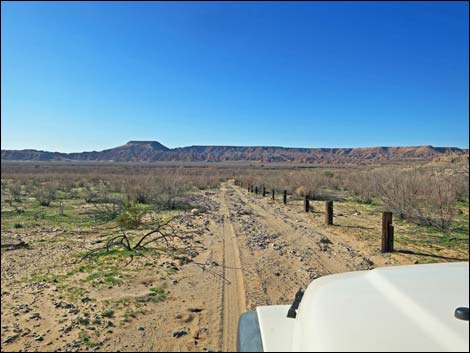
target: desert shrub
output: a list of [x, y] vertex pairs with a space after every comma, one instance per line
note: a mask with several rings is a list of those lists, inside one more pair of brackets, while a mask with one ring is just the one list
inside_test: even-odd
[[1, 180], [1, 194], [4, 195], [7, 193], [8, 189], [8, 180], [3, 178]]
[[107, 222], [116, 219], [124, 210], [125, 203], [121, 195], [117, 194], [113, 194], [109, 191], [110, 187], [110, 182], [100, 180], [96, 185], [88, 183], [79, 191], [76, 189], [72, 190], [73, 194], [75, 192], [79, 193], [86, 203], [90, 204], [94, 207], [90, 208], [87, 213], [95, 222], [98, 221]]
[[330, 188], [330, 177], [325, 176], [324, 173], [320, 173], [315, 171], [311, 172], [302, 173], [299, 181], [301, 185], [299, 189], [303, 190], [302, 197], [306, 194], [310, 195], [313, 199], [317, 199], [321, 195], [321, 191]]
[[297, 186], [295, 189], [295, 194], [302, 196], [304, 196], [308, 194], [307, 189], [305, 186], [301, 185], [302, 186]]
[[70, 192], [74, 186], [74, 180], [71, 178], [62, 178], [64, 177], [61, 178], [56, 180], [57, 184], [57, 188], [60, 192], [61, 191], [66, 194], [70, 193]]
[[420, 217], [420, 210], [419, 206], [422, 198], [422, 179], [419, 175], [416, 169], [406, 172], [398, 170], [382, 170], [374, 172], [372, 176], [373, 190], [376, 196], [381, 199], [386, 209], [398, 215], [401, 219], [410, 218], [415, 218]]
[[338, 174], [332, 171], [323, 171], [315, 170], [259, 170], [251, 172], [253, 174], [237, 176], [237, 179], [241, 181], [245, 185], [251, 184], [262, 188], [263, 186], [270, 190], [274, 189], [280, 191], [285, 189], [290, 194], [301, 196], [309, 195], [314, 199], [324, 198], [331, 190], [335, 190], [341, 188], [341, 180]]
[[100, 221], [107, 222], [116, 219], [123, 211], [125, 207], [125, 203], [119, 196], [114, 198], [107, 198], [106, 200], [92, 201], [93, 207], [89, 212], [89, 214], [95, 222]]
[[166, 175], [166, 177], [161, 177], [156, 180], [155, 187], [154, 202], [157, 207], [161, 209], [175, 209], [181, 206], [181, 199], [183, 195], [187, 192], [191, 190], [191, 184], [185, 181], [181, 175], [175, 173], [172, 175]]
[[41, 186], [38, 187], [34, 194], [34, 196], [42, 206], [50, 206], [50, 203], [57, 198], [57, 184], [52, 182], [41, 185]]
[[9, 183], [8, 187], [9, 195], [10, 199], [16, 202], [21, 202], [22, 194], [22, 185], [21, 181], [18, 180], [10, 183]]
[[114, 310], [110, 309], [107, 309], [103, 311], [101, 315], [104, 317], [108, 318], [112, 318], [114, 315]]
[[190, 183], [192, 187], [199, 189], [199, 190], [210, 189], [218, 187], [222, 180], [227, 179], [227, 175], [224, 175], [221, 171], [216, 168], [210, 168], [201, 173], [192, 173], [190, 176], [182, 175], [182, 178], [186, 179], [186, 183]]
[[467, 165], [460, 171], [456, 171], [456, 176], [455, 180], [458, 199], [462, 201], [469, 201], [469, 195], [470, 191], [469, 186], [469, 166]]
[[83, 191], [82, 189], [82, 194], [85, 202], [88, 203], [90, 203], [94, 201], [98, 195], [98, 193], [92, 185], [87, 184], [86, 186], [85, 184]]
[[33, 195], [35, 190], [36, 190], [37, 186], [35, 180], [28, 179], [25, 183], [24, 186], [24, 190], [26, 195]]
[[107, 179], [107, 189], [112, 193], [120, 193], [122, 190], [123, 186], [123, 182], [121, 178], [117, 177], [111, 177]]
[[151, 203], [154, 199], [155, 195], [155, 179], [148, 177], [143, 177], [137, 178], [136, 176], [132, 178], [128, 178], [123, 184], [122, 188], [122, 192], [126, 194], [128, 202], [133, 202], [143, 204], [147, 204]]
[[108, 195], [108, 190], [107, 186], [105, 182], [101, 180], [97, 182], [90, 182], [85, 185], [81, 192], [86, 203], [106, 202]]
[[69, 195], [71, 199], [79, 199], [81, 195], [79, 189], [75, 188], [74, 188], [70, 190], [70, 194]]
[[443, 229], [449, 228], [452, 223], [455, 211], [454, 207], [458, 198], [458, 190], [454, 181], [450, 177], [435, 175], [430, 177], [429, 181], [425, 186], [426, 193], [427, 197], [426, 198], [425, 209], [422, 215], [419, 219], [427, 224]]
[[[377, 195], [377, 180], [375, 183], [373, 176], [370, 171], [362, 171], [358, 172], [352, 173], [345, 178], [342, 183], [342, 188], [350, 192], [353, 196], [355, 200], [360, 203], [369, 204], [373, 201], [373, 197]], [[380, 180], [378, 183], [380, 184]]]
[[454, 177], [446, 174], [442, 171], [421, 170], [415, 168], [408, 170], [390, 170], [374, 173], [374, 179], [377, 195], [383, 202], [385, 208], [395, 213], [402, 219], [407, 219], [419, 224], [431, 225], [442, 229], [446, 229], [452, 224], [455, 204], [458, 198], [458, 189], [456, 181]]
[[81, 331], [79, 334], [79, 337], [82, 342], [89, 348], [95, 348], [98, 344], [97, 342], [91, 339], [89, 335], [85, 331]]
[[119, 227], [127, 229], [136, 228], [143, 224], [143, 218], [146, 212], [146, 211], [141, 208], [135, 203], [129, 203], [125, 205], [123, 211], [119, 215], [116, 220]]

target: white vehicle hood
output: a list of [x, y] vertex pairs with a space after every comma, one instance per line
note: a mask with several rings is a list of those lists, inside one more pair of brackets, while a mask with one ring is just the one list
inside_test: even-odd
[[469, 351], [469, 323], [455, 318], [454, 313], [456, 307], [469, 307], [469, 264], [459, 263], [401, 266], [326, 276], [315, 280], [307, 289], [301, 302], [293, 327], [289, 327], [292, 351]]

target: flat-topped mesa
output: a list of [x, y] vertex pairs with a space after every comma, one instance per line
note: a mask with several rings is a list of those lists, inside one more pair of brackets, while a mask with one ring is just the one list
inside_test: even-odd
[[142, 146], [151, 147], [155, 149], [164, 150], [169, 150], [169, 148], [163, 145], [157, 141], [140, 141], [135, 140], [131, 141], [128, 141], [125, 146]]

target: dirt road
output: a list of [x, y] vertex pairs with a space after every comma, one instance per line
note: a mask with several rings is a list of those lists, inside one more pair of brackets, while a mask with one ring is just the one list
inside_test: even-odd
[[[355, 270], [362, 270], [371, 268], [373, 264], [367, 256], [357, 251], [349, 244], [311, 226], [309, 222], [309, 215], [300, 210], [285, 208], [278, 202], [248, 193], [228, 182], [223, 187], [226, 196], [225, 203], [228, 208], [238, 236], [241, 262], [245, 279], [245, 286], [247, 306], [249, 310], [259, 305], [279, 303], [290, 303], [299, 287], [305, 288], [313, 279], [327, 274]], [[281, 215], [281, 211], [287, 213]]]
[[223, 297], [223, 351], [234, 351], [236, 348], [236, 339], [238, 320], [239, 316], [246, 310], [245, 299], [245, 292], [243, 280], [243, 276], [237, 239], [232, 222], [231, 224], [229, 210], [226, 201], [227, 186], [225, 185], [221, 188], [222, 196], [221, 212], [223, 216], [223, 224], [222, 228], [224, 248], [224, 253], [223, 272], [224, 276]]
[[223, 217], [221, 230], [224, 241], [224, 275], [225, 279], [223, 289], [223, 351], [235, 350], [237, 324], [240, 314], [245, 311], [252, 310], [257, 306], [262, 305], [291, 303], [298, 288], [305, 288], [313, 279], [326, 274], [371, 268], [372, 263], [367, 257], [357, 252], [348, 245], [334, 239], [310, 226], [307, 217], [300, 213], [293, 213], [281, 218], [277, 212], [280, 205], [261, 197], [247, 193], [230, 182], [223, 184], [215, 198], [220, 204], [219, 214]]

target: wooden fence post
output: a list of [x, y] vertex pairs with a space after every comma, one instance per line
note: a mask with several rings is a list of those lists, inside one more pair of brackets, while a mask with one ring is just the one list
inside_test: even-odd
[[381, 253], [385, 253], [393, 251], [393, 234], [394, 232], [392, 223], [393, 221], [393, 217], [392, 212], [383, 212], [382, 217], [382, 234]]
[[394, 250], [394, 227], [391, 223], [389, 226], [389, 243], [388, 241], [389, 252], [393, 252]]
[[287, 190], [284, 190], [283, 193], [283, 203], [286, 204], [287, 204]]
[[326, 201], [325, 204], [325, 221], [327, 225], [333, 225], [333, 201]]
[[262, 196], [265, 197], [266, 195], [266, 189], [263, 185], [262, 194]]
[[310, 208], [310, 202], [309, 204], [310, 198], [309, 194], [305, 195], [304, 202], [304, 210], [305, 212], [309, 212]]
[[272, 200], [275, 200], [275, 191], [273, 188], [272, 193]]

